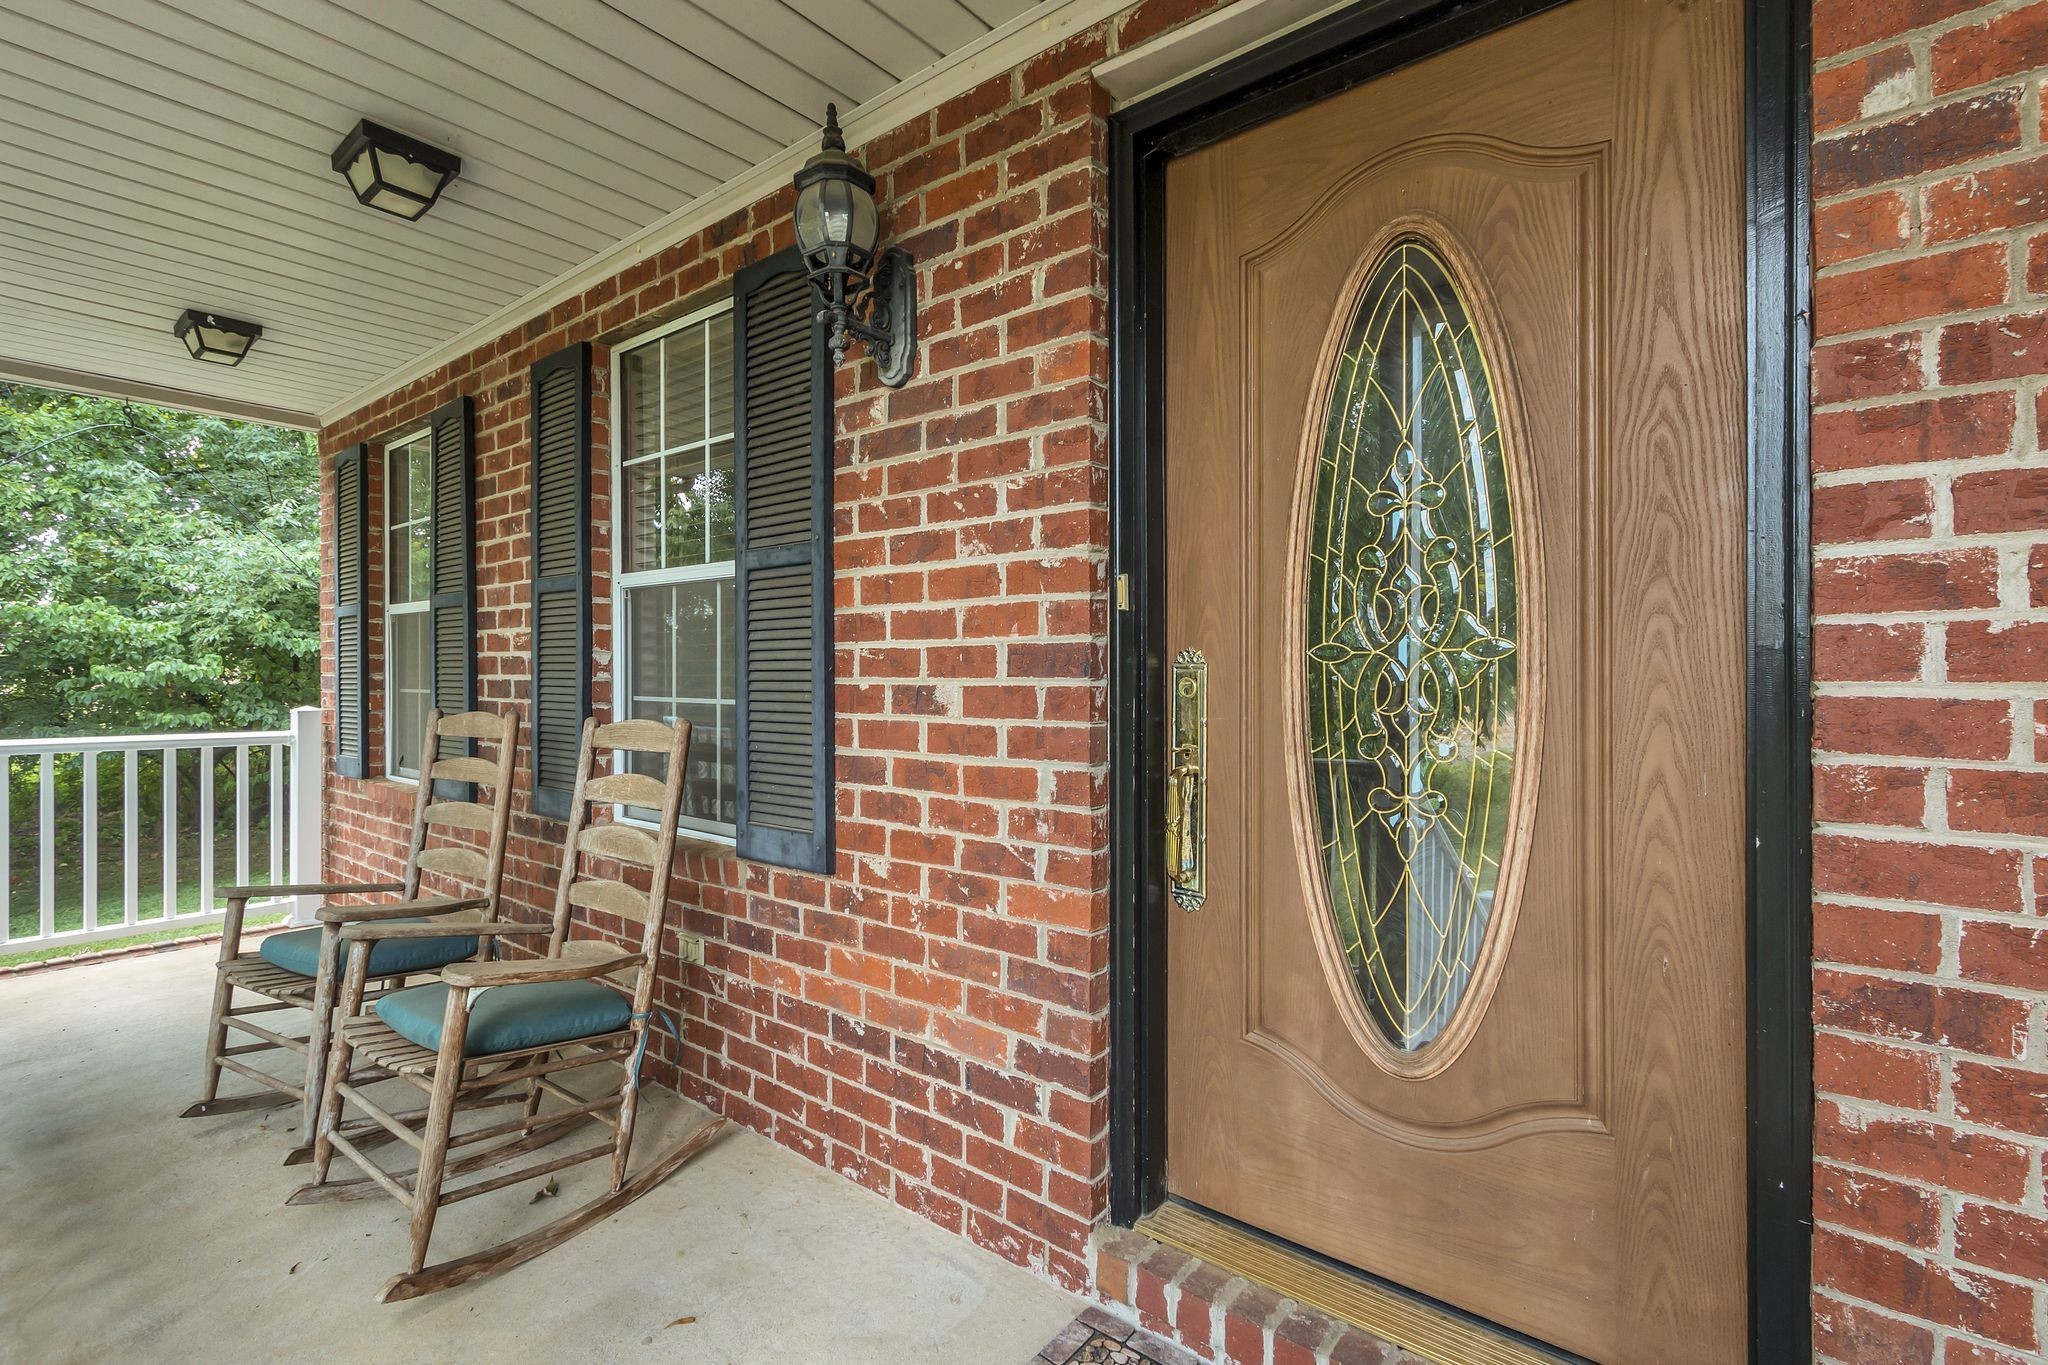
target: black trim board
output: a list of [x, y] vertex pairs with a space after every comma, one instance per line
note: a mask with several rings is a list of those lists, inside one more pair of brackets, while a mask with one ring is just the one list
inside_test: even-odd
[[[360, 780], [366, 776], [370, 709], [368, 664], [369, 498], [369, 446], [358, 442], [335, 455], [332, 468], [336, 491], [335, 571], [336, 603], [333, 629], [336, 675], [335, 772], [340, 777]], [[352, 522], [355, 548], [354, 563], [355, 594], [352, 601], [343, 598], [342, 521]], [[355, 743], [351, 751], [343, 742], [342, 727], [344, 699], [342, 683], [347, 675], [352, 675]], [[356, 622], [354, 650], [343, 648], [342, 622], [351, 619]], [[353, 471], [354, 491], [352, 498], [344, 498], [342, 483], [343, 470]]]
[[[801, 254], [792, 246], [740, 269], [733, 281], [735, 532], [735, 585], [738, 649], [736, 701], [737, 722], [736, 851], [741, 859], [830, 874], [836, 858], [836, 781], [834, 613], [834, 417], [838, 375], [831, 361], [823, 312], [810, 316], [807, 442], [810, 467], [806, 538], [777, 545], [756, 546], [756, 496], [749, 487], [756, 450], [750, 401], [754, 296], [780, 277], [797, 277], [805, 300], [814, 300]], [[788, 820], [757, 819], [753, 768], [758, 748], [773, 751], [774, 726], [763, 725], [764, 741], [757, 745], [753, 669], [756, 574], [800, 566], [809, 570], [809, 735], [811, 784], [808, 829], [793, 828]]]
[[[1807, 422], [1810, 0], [1747, 0], [1746, 147], [1750, 517], [1747, 800], [1750, 997], [1749, 1115], [1751, 1360], [1802, 1363], [1811, 1357], [1810, 1200], [1813, 1120], [1810, 1006], [1810, 554]], [[1366, 0], [1113, 115], [1110, 128], [1112, 423], [1111, 560], [1129, 607], [1112, 613], [1110, 1215], [1127, 1227], [1165, 1199], [1165, 897], [1157, 842], [1164, 761], [1157, 724], [1164, 692], [1163, 454], [1164, 166], [1174, 157], [1550, 7], [1559, 0]]]
[[1811, 1191], [1814, 1124], [1811, 993], [1812, 539], [1810, 521], [1811, 186], [1811, 0], [1750, 0], [1747, 13], [1747, 192], [1750, 527], [1748, 700], [1750, 1235], [1752, 1354], [1756, 1361], [1809, 1361], [1812, 1350]]
[[[563, 821], [570, 817], [573, 789], [542, 784], [543, 748], [566, 741], [571, 756], [580, 745], [582, 721], [591, 714], [593, 614], [591, 592], [593, 548], [591, 447], [593, 426], [591, 344], [575, 343], [533, 363], [528, 376], [530, 541], [529, 604], [531, 699], [529, 709], [530, 793], [534, 814]], [[575, 567], [570, 575], [545, 575], [541, 496], [544, 453], [540, 394], [553, 375], [564, 370], [572, 375], [574, 383], [573, 445], [575, 450], [574, 523], [576, 528]], [[542, 704], [543, 654], [542, 599], [570, 593], [575, 604], [574, 708], [578, 729], [560, 736], [546, 730]]]
[[[436, 408], [427, 418], [430, 451], [431, 509], [428, 650], [428, 676], [433, 706], [448, 715], [477, 709], [477, 637], [475, 425], [473, 400], [461, 394]], [[443, 590], [444, 566], [441, 556], [450, 546], [444, 525], [443, 460], [458, 459], [454, 538], [460, 545], [459, 584]], [[462, 636], [457, 696], [445, 696], [442, 685], [441, 631], [444, 612], [456, 613]], [[422, 780], [438, 758], [473, 755], [477, 747], [471, 738], [442, 738], [438, 753], [421, 755]], [[476, 798], [475, 784], [442, 779], [434, 781], [434, 795], [443, 800], [470, 801]], [[389, 523], [389, 474], [386, 444], [385, 525]], [[453, 432], [455, 450], [447, 450], [443, 435]], [[389, 684], [389, 640], [386, 641], [386, 688]], [[391, 736], [387, 733], [386, 766], [389, 770]]]

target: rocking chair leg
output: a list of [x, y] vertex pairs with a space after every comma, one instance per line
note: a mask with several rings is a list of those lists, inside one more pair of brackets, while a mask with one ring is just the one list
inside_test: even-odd
[[326, 1183], [334, 1152], [330, 1134], [341, 1122], [344, 1101], [339, 1086], [350, 1074], [354, 1048], [343, 1034], [336, 1032], [323, 1083], [322, 1097], [313, 1130], [312, 1160], [313, 1164], [313, 1185]]
[[[331, 1134], [341, 1121], [343, 1098], [339, 1086], [351, 1076], [354, 1050], [345, 1030], [332, 1030], [332, 1045], [322, 1085], [322, 1097], [313, 1133], [314, 1186], [326, 1183], [334, 1151]], [[371, 944], [351, 944], [342, 984], [340, 1008], [345, 1018], [352, 1018], [360, 1011], [367, 986], [368, 958]]]
[[430, 1238], [439, 1207], [445, 1166], [452, 1136], [452, 1124], [462, 1077], [467, 1025], [467, 991], [450, 990], [444, 1018], [442, 1036], [414, 1186], [410, 1228], [411, 1252], [410, 1271], [417, 1274], [425, 1265]]
[[[530, 1120], [537, 1116], [542, 1096], [540, 1077], [531, 1077], [526, 1083], [526, 1092], [524, 1104], [524, 1117]], [[560, 1052], [548, 1054], [548, 1056], [561, 1056]]]
[[[628, 1065], [621, 1083], [621, 1097], [616, 1120], [616, 1133], [612, 1167], [611, 1190], [617, 1193], [624, 1185], [637, 1112], [638, 1086], [632, 1067]], [[639, 1024], [643, 1029], [647, 1026], [643, 1019]]]
[[339, 927], [324, 923], [321, 927], [319, 969], [311, 1004], [311, 1022], [306, 1051], [306, 1065], [301, 1122], [299, 1128], [300, 1150], [310, 1150], [324, 1096], [325, 1067], [328, 1060], [337, 974], [333, 959], [339, 943]]
[[182, 1116], [191, 1117], [206, 1113], [217, 1097], [221, 1074], [220, 1056], [227, 1043], [228, 1027], [225, 1020], [232, 1003], [233, 988], [225, 972], [217, 972], [205, 1052], [201, 1100], [186, 1110]]

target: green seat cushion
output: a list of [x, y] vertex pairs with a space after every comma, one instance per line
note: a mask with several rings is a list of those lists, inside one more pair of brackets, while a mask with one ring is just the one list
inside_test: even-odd
[[[631, 1021], [631, 1002], [618, 993], [589, 980], [501, 985], [472, 994], [464, 1055], [477, 1056], [530, 1048], [618, 1031]], [[436, 982], [388, 993], [377, 1000], [375, 1010], [383, 1021], [407, 1040], [432, 1051], [439, 1049], [449, 987]]]
[[[421, 939], [390, 939], [376, 942], [370, 954], [369, 973], [373, 976], [433, 971], [476, 955], [479, 940], [474, 936]], [[263, 939], [258, 950], [262, 958], [274, 965], [308, 978], [317, 976], [321, 928], [312, 928], [271, 934]], [[337, 970], [346, 964], [345, 943], [335, 957]], [[414, 923], [422, 921], [413, 919], [393, 922]]]

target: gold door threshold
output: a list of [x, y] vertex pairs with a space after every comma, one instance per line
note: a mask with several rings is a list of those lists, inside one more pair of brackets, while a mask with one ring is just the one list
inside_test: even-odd
[[1186, 1252], [1441, 1365], [1558, 1365], [1564, 1358], [1500, 1335], [1454, 1314], [1333, 1269], [1319, 1261], [1229, 1225], [1183, 1205], [1168, 1202], [1136, 1223], [1136, 1232]]

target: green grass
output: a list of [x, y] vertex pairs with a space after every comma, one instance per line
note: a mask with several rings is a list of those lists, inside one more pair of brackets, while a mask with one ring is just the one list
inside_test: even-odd
[[[94, 942], [35, 946], [12, 952], [0, 947], [0, 966], [162, 941], [204, 931], [191, 923], [165, 922], [161, 847], [138, 845], [136, 933]], [[12, 839], [13, 867], [3, 870], [10, 876], [9, 937], [18, 940], [40, 932], [40, 883], [33, 828], [16, 830]], [[56, 862], [54, 930], [60, 934], [84, 928], [83, 869], [74, 831], [60, 831], [60, 850]], [[108, 839], [103, 830], [99, 852], [97, 922], [102, 927], [121, 924], [124, 907], [124, 886], [119, 839]], [[185, 831], [178, 845], [176, 915], [197, 915], [201, 910], [199, 832]], [[268, 884], [268, 824], [259, 822], [250, 835], [251, 884]], [[217, 888], [234, 884], [233, 838], [220, 837], [215, 846], [215, 880]], [[285, 917], [281, 913], [249, 917], [248, 925], [274, 923]], [[216, 900], [215, 910], [224, 908], [224, 901]]]
[[[171, 940], [210, 931], [190, 924], [90, 942], [49, 946], [22, 952], [0, 954], [0, 968], [91, 953], [104, 953]], [[249, 929], [281, 923], [288, 917], [284, 912], [245, 917], [244, 928]]]

